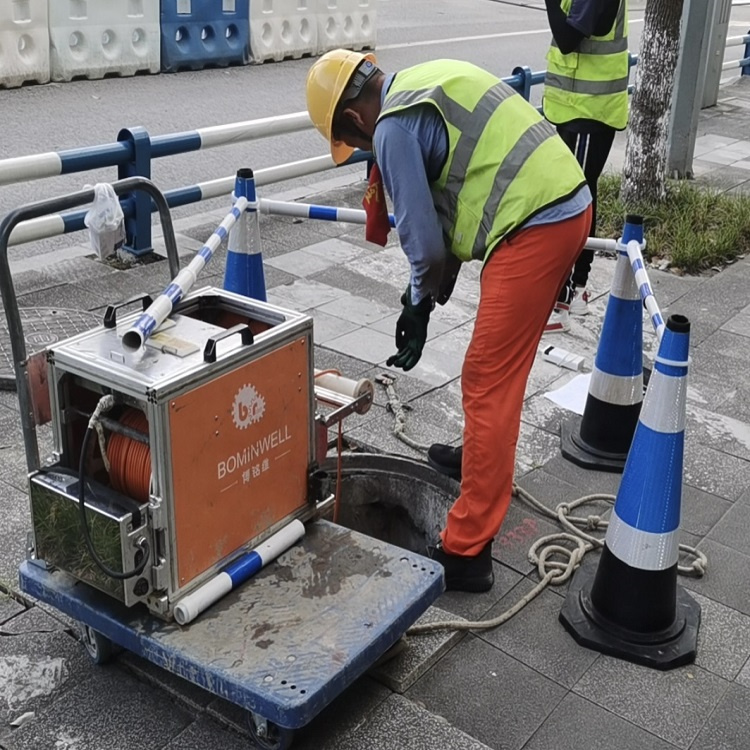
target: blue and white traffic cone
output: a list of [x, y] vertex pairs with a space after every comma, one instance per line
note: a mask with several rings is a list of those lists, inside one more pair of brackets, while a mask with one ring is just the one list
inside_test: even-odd
[[235, 199], [244, 196], [248, 201], [248, 207], [228, 234], [228, 251], [223, 289], [262, 301], [267, 300], [263, 267], [258, 208], [254, 178], [252, 169], [246, 168], [237, 171], [234, 194]]
[[690, 323], [684, 316], [672, 315], [667, 322], [609, 525], [597, 571], [582, 569], [575, 576], [560, 614], [560, 621], [580, 644], [616, 657], [664, 670], [690, 663], [695, 659], [701, 610], [697, 602], [677, 583], [689, 338]]
[[583, 415], [566, 420], [561, 426], [561, 452], [565, 458], [582, 467], [622, 473], [635, 431], [643, 399], [643, 338], [642, 303], [628, 257], [626, 248], [631, 239], [643, 243], [642, 217], [627, 216], [622, 238], [618, 245], [617, 261]]

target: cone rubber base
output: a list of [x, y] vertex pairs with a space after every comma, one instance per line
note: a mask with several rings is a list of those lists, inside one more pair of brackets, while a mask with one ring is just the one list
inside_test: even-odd
[[561, 452], [564, 458], [583, 468], [622, 474], [628, 454], [612, 454], [596, 453], [587, 448], [580, 438], [581, 416], [577, 415], [561, 423]]
[[580, 569], [574, 577], [559, 616], [561, 623], [580, 645], [605, 654], [656, 669], [667, 670], [691, 663], [695, 660], [701, 612], [699, 604], [679, 585], [676, 591], [676, 627], [672, 627], [664, 640], [658, 640], [658, 636], [634, 632], [630, 634], [613, 625], [613, 632], [594, 621], [587, 610], [591, 605], [588, 599], [596, 572], [596, 566], [589, 565]]

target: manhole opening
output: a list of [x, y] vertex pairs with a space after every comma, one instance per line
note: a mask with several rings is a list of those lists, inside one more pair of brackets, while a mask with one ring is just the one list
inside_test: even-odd
[[[426, 546], [437, 542], [448, 512], [459, 493], [459, 483], [438, 473], [425, 463], [405, 458], [383, 454], [351, 454], [343, 457], [338, 524], [419, 554], [425, 554]], [[325, 476], [321, 481], [324, 495], [332, 494], [335, 490], [336, 478], [336, 458], [326, 460], [321, 469]]]

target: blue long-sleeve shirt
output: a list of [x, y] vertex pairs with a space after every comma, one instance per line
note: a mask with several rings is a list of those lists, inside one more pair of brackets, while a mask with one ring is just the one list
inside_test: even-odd
[[[373, 146], [386, 190], [391, 197], [396, 215], [396, 226], [402, 248], [411, 266], [412, 303], [417, 304], [427, 295], [437, 298], [445, 263], [450, 251], [446, 246], [441, 224], [434, 206], [429, 184], [438, 179], [446, 159], [448, 150], [448, 138], [443, 120], [435, 108], [427, 104], [407, 109], [379, 121], [374, 133]], [[591, 202], [591, 195], [587, 186], [583, 186], [571, 199], [541, 212], [525, 223], [525, 227], [564, 220], [580, 214]], [[390, 74], [384, 83], [381, 98], [382, 104], [395, 74]]]

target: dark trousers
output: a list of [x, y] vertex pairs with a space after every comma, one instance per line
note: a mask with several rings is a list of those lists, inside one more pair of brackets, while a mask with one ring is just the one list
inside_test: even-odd
[[[595, 236], [597, 215], [597, 191], [598, 179], [604, 168], [611, 149], [616, 130], [601, 126], [596, 132], [586, 133], [577, 132], [565, 125], [558, 125], [557, 130], [559, 135], [574, 154], [582, 168], [593, 198], [590, 236]], [[584, 248], [577, 259], [568, 282], [563, 286], [558, 297], [559, 302], [569, 303], [574, 287], [582, 288], [586, 286], [594, 256], [594, 251]]]

